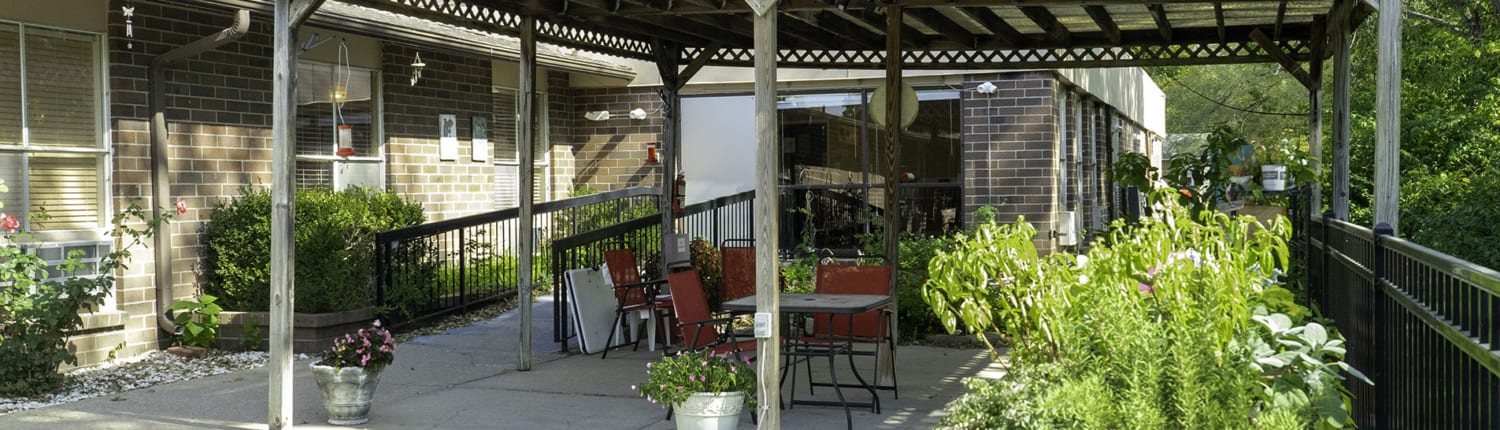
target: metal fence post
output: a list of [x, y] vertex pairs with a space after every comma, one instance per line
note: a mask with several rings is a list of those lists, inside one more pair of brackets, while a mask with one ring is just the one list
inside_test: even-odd
[[1387, 264], [1385, 239], [1395, 234], [1393, 228], [1387, 223], [1381, 222], [1374, 227], [1372, 241], [1374, 250], [1372, 271], [1374, 275], [1371, 289], [1367, 293], [1370, 297], [1369, 303], [1373, 308], [1371, 322], [1373, 343], [1370, 347], [1373, 352], [1375, 374], [1370, 376], [1376, 387], [1386, 387], [1375, 389], [1376, 397], [1376, 428], [1392, 428], [1392, 416], [1394, 404], [1391, 400], [1391, 392], [1394, 385], [1390, 378], [1392, 361], [1388, 356], [1397, 351], [1380, 349], [1390, 346], [1385, 341], [1389, 339], [1389, 320], [1392, 316], [1383, 311], [1389, 307], [1384, 305], [1382, 289], [1387, 276]]
[[467, 297], [467, 247], [465, 229], [462, 228], [458, 230], [459, 243], [459, 265], [458, 276], [459, 298], [460, 304], [466, 311], [468, 302]]

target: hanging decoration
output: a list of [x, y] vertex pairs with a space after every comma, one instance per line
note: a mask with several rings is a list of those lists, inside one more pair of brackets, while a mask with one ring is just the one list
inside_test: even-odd
[[352, 77], [352, 70], [349, 64], [349, 56], [347, 44], [344, 40], [340, 38], [338, 57], [338, 63], [334, 73], [335, 77], [334, 102], [335, 106], [335, 117], [337, 125], [337, 149], [335, 155], [342, 157], [348, 157], [358, 155], [352, 147], [352, 125], [347, 123], [342, 114], [342, 108], [348, 96], [348, 87]]
[[135, 7], [132, 0], [127, 0], [122, 7], [122, 12], [125, 22], [125, 33], [127, 46], [127, 50], [133, 49], [133, 15]]

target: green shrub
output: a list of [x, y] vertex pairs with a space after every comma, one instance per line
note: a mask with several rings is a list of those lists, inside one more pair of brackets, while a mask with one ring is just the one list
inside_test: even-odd
[[[421, 205], [403, 201], [393, 193], [359, 189], [336, 191], [325, 189], [302, 189], [297, 191], [295, 206], [295, 306], [297, 312], [316, 313], [350, 310], [371, 304], [370, 282], [373, 273], [374, 237], [376, 233], [421, 223], [424, 219]], [[259, 187], [247, 187], [238, 198], [219, 204], [214, 210], [206, 227], [207, 251], [204, 261], [205, 292], [219, 297], [224, 308], [240, 311], [265, 311], [269, 309], [270, 223], [271, 204], [269, 191]], [[429, 273], [399, 284], [415, 286], [429, 278]], [[401, 296], [401, 291], [390, 291], [392, 295]]]
[[211, 295], [204, 294], [198, 296], [196, 301], [181, 300], [174, 303], [169, 308], [173, 313], [174, 322], [179, 328], [179, 332], [175, 333], [176, 341], [179, 345], [212, 348], [217, 346], [219, 325], [219, 315], [222, 310], [220, 306], [216, 304], [217, 298]]
[[[1274, 286], [1276, 267], [1285, 267], [1289, 257], [1286, 241], [1289, 230], [1285, 217], [1265, 228], [1247, 216], [1236, 219], [1217, 213], [1192, 214], [1167, 194], [1157, 194], [1161, 218], [1142, 218], [1136, 227], [1117, 220], [1108, 240], [1096, 243], [1084, 257], [1059, 253], [1040, 257], [1032, 242], [1036, 231], [1023, 220], [1014, 225], [986, 225], [958, 238], [955, 248], [932, 259], [924, 296], [946, 329], [982, 333], [996, 330], [1010, 336], [1013, 372], [995, 386], [980, 386], [983, 391], [949, 407], [963, 412], [944, 422], [954, 428], [975, 428], [973, 419], [986, 428], [1245, 428], [1260, 425], [1286, 425], [1286, 409], [1294, 420], [1338, 426], [1349, 421], [1339, 394], [1342, 346], [1314, 323], [1293, 329], [1291, 319], [1281, 314], [1265, 317], [1267, 305], [1297, 311], [1285, 290]], [[981, 419], [974, 412], [1001, 407], [983, 402], [1025, 396], [998, 415]], [[1269, 422], [1259, 423], [1251, 417], [1273, 413]], [[1292, 335], [1305, 333], [1305, 343]], [[1259, 320], [1274, 317], [1275, 325]]]

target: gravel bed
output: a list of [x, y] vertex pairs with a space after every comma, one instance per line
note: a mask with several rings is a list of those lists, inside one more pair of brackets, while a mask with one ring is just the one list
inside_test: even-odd
[[[19, 397], [0, 397], [0, 415], [98, 397], [113, 396], [132, 390], [264, 366], [268, 360], [267, 352], [238, 352], [211, 350], [209, 358], [189, 359], [158, 351], [153, 351], [139, 356], [116, 360], [96, 366], [72, 370], [65, 375], [65, 389], [60, 392], [31, 398]], [[495, 318], [501, 314], [515, 308], [515, 301], [511, 299], [492, 303], [462, 314], [450, 315], [437, 320], [395, 333], [398, 342], [404, 342], [414, 337], [441, 333], [449, 329], [468, 326], [478, 322]], [[307, 354], [296, 354], [295, 359], [299, 361], [311, 359]]]

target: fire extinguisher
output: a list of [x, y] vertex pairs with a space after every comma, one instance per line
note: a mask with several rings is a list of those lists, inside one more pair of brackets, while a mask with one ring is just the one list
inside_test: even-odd
[[685, 175], [680, 171], [675, 181], [673, 196], [673, 208], [674, 212], [682, 212], [685, 198], [685, 190], [686, 184]]

